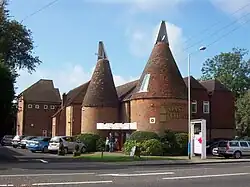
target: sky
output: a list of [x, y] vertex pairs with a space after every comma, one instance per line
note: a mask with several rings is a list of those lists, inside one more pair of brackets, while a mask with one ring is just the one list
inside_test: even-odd
[[[13, 19], [20, 21], [31, 30], [35, 48], [34, 52], [43, 63], [37, 67], [36, 71], [30, 74], [25, 70], [19, 70], [20, 75], [16, 82], [17, 90], [17, 94], [41, 79], [50, 79], [54, 81], [55, 87], [59, 88], [61, 93], [66, 92], [84, 83], [90, 79], [97, 61], [96, 53], [98, 48], [98, 42], [103, 41], [110, 62], [115, 84], [120, 85], [139, 78], [149, 57], [156, 38], [157, 31], [162, 20], [166, 21], [168, 36], [171, 50], [183, 77], [187, 76], [187, 57], [190, 53], [191, 70], [191, 74], [198, 79], [201, 75], [201, 67], [205, 60], [223, 52], [229, 52], [234, 47], [250, 49], [250, 21], [250, 0], [129, 0], [59, 0], [51, 6], [31, 16], [30, 15], [49, 3], [53, 0], [10, 0], [8, 8]], [[207, 46], [206, 51], [198, 51], [201, 46]]]

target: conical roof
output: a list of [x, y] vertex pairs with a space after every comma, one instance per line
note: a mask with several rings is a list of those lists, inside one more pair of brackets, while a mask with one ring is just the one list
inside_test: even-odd
[[148, 61], [140, 78], [135, 91], [131, 99], [157, 98], [162, 98], [183, 99], [187, 99], [187, 88], [179, 70], [174, 59], [171, 51], [169, 47], [169, 43], [165, 23], [166, 22], [162, 21], [158, 34], [158, 36], [155, 44]]
[[107, 55], [104, 49], [103, 41], [102, 43], [100, 40], [99, 44], [98, 53], [98, 60], [93, 74], [83, 101], [83, 106], [88, 107], [117, 107], [119, 102], [114, 82], [113, 77], [110, 66], [109, 61], [107, 58]]

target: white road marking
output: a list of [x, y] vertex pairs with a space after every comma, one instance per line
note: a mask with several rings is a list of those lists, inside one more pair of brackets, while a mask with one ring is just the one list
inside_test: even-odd
[[53, 173], [47, 174], [49, 173], [45, 174], [41, 173], [42, 174], [24, 174], [8, 175], [0, 175], [0, 177], [34, 177], [49, 176], [66, 176], [81, 175], [93, 175], [96, 173]]
[[121, 177], [131, 177], [144, 176], [148, 176], [163, 175], [171, 175], [175, 173], [173, 172], [164, 172], [160, 173], [140, 173], [124, 174], [101, 174], [97, 176], [106, 176]]
[[157, 172], [165, 172], [169, 171], [167, 172], [183, 171], [187, 171], [192, 170], [192, 171], [199, 170], [205, 170], [216, 169], [214, 168], [178, 168], [180, 169], [176, 169], [170, 170], [172, 169], [168, 170], [170, 169], [160, 170], [149, 170], [145, 171], [143, 170], [139, 171], [141, 170], [135, 171], [133, 172], [137, 173], [142, 173]]
[[[21, 184], [21, 187], [36, 186], [49, 186], [64, 185], [72, 185], [87, 184], [98, 184], [111, 183], [114, 181], [81, 181], [77, 182], [63, 182], [47, 183], [34, 183], [30, 185], [26, 184]], [[14, 187], [14, 185], [12, 184], [0, 184], [0, 187]]]
[[229, 174], [225, 174], [209, 175], [205, 175], [189, 176], [185, 176], [175, 177], [161, 178], [164, 180], [173, 180], [188, 179], [194, 179], [203, 178], [207, 178], [222, 177], [237, 176], [250, 175], [250, 173], [233, 173]]
[[107, 183], [111, 183], [114, 181], [85, 181], [81, 182], [65, 182], [49, 183], [35, 183], [31, 185], [34, 186], [46, 186], [61, 185], [72, 185], [87, 184], [102, 184]]

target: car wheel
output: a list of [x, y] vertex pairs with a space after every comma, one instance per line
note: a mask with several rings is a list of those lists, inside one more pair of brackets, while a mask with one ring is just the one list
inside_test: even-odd
[[17, 146], [15, 145], [13, 145], [13, 148], [17, 148]]
[[241, 157], [241, 152], [240, 151], [236, 151], [234, 154], [234, 158], [236, 159], [240, 159]]
[[68, 148], [64, 148], [64, 153], [67, 154], [68, 154]]
[[35, 153], [35, 151], [33, 150], [30, 152]]
[[81, 153], [85, 153], [86, 151], [86, 147], [84, 145], [81, 149]]
[[44, 147], [42, 152], [44, 153], [48, 153], [49, 151], [48, 152], [48, 147], [46, 146]]

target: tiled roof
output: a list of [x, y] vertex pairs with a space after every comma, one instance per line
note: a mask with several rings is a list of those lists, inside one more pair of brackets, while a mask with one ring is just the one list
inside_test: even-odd
[[136, 86], [138, 82], [138, 80], [134, 80], [136, 81], [132, 81], [125, 84], [121, 85], [117, 87], [116, 86], [117, 93], [119, 100], [123, 100]]
[[[192, 76], [190, 76], [190, 80], [191, 88], [194, 89], [201, 89], [206, 90], [206, 88], [198, 81]], [[183, 79], [187, 87], [188, 85], [188, 77], [186, 77]]]
[[54, 85], [52, 80], [40, 79], [39, 81], [32, 85], [21, 93], [21, 94], [18, 96], [23, 95], [24, 100], [28, 101], [41, 102], [47, 102], [58, 103], [58, 105], [61, 101], [60, 93], [58, 88], [54, 88]]
[[97, 61], [97, 64], [93, 74], [89, 85], [85, 96], [83, 102], [83, 106], [90, 107], [105, 107], [103, 106], [110, 107], [117, 107], [119, 103], [119, 102], [116, 90], [114, 83], [113, 77], [109, 63], [110, 62], [106, 59], [101, 59]]
[[65, 104], [65, 106], [68, 106], [72, 104], [72, 103], [77, 104], [82, 104], [82, 102], [86, 93], [88, 86], [90, 82], [90, 81], [87, 82], [73, 89], [68, 92], [66, 98], [67, 98]]
[[216, 80], [212, 79], [214, 80], [200, 81], [200, 85], [201, 83], [209, 92], [218, 91], [230, 92], [231, 91], [218, 80]]

